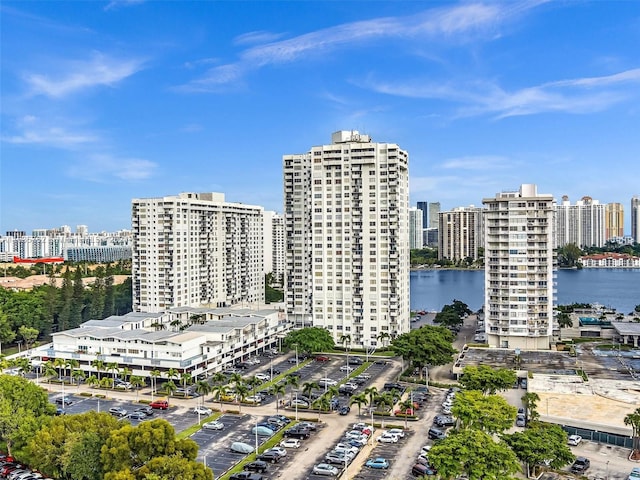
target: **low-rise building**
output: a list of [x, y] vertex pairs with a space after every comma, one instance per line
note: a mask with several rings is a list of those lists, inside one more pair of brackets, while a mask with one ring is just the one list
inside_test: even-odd
[[585, 268], [640, 268], [640, 257], [633, 256], [626, 254], [611, 252], [605, 252], [607, 253], [596, 254], [580, 257], [580, 261]]
[[176, 369], [180, 374], [187, 373], [194, 378], [206, 377], [248, 357], [279, 346], [280, 341], [289, 330], [289, 324], [282, 309], [269, 306], [261, 309], [233, 308], [201, 308], [181, 307], [162, 313], [133, 312], [122, 316], [112, 316], [102, 320], [89, 320], [77, 328], [52, 334], [53, 343], [35, 350], [36, 359], [44, 361], [53, 359], [76, 360], [81, 364], [77, 368], [89, 374], [107, 373], [107, 365], [117, 364], [118, 369], [128, 368], [134, 376], [150, 377], [153, 370], [158, 370], [165, 379], [170, 369]]

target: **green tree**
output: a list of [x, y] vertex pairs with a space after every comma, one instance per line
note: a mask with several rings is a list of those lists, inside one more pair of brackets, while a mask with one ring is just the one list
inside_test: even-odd
[[450, 480], [466, 474], [470, 480], [510, 480], [514, 478], [514, 474], [520, 470], [520, 465], [514, 452], [503, 442], [497, 442], [489, 435], [481, 430], [471, 429], [465, 429], [451, 434], [446, 438], [435, 443], [429, 452], [429, 461], [438, 472], [439, 477], [444, 480]]
[[472, 390], [478, 390], [486, 394], [494, 394], [498, 391], [505, 390], [512, 387], [517, 380], [517, 374], [512, 370], [503, 368], [499, 369], [495, 369], [487, 365], [469, 366], [464, 367], [462, 375], [458, 381], [465, 389]]
[[528, 419], [535, 420], [539, 418], [539, 413], [537, 410], [537, 402], [541, 401], [538, 394], [534, 392], [528, 392], [521, 397]]
[[82, 322], [82, 313], [84, 306], [84, 286], [82, 278], [82, 272], [80, 268], [76, 266], [74, 277], [72, 291], [72, 297], [69, 326], [72, 328], [78, 327]]
[[106, 366], [104, 361], [98, 359], [91, 361], [91, 366], [96, 369], [96, 370], [98, 374], [98, 380], [101, 380], [101, 372], [106, 370]]
[[363, 404], [364, 406], [368, 402], [366, 394], [362, 391], [361, 393], [351, 396], [349, 400], [349, 406], [354, 405], [354, 404], [358, 406], [358, 416], [362, 415], [361, 414], [361, 408]]
[[176, 385], [173, 380], [168, 380], [164, 385], [164, 390], [168, 397], [174, 395], [177, 390], [178, 387]]
[[152, 395], [157, 393], [157, 378], [161, 376], [161, 371], [157, 369], [155, 369], [150, 372], [150, 377], [152, 385], [151, 386], [152, 391]]
[[391, 341], [391, 349], [397, 354], [402, 356], [403, 360], [409, 361], [414, 368], [418, 368], [422, 374], [424, 367], [443, 365], [453, 362], [453, 356], [456, 351], [453, 347], [453, 335], [447, 328], [436, 326], [430, 326], [426, 325], [399, 336]]
[[213, 480], [213, 475], [212, 471], [201, 463], [190, 460], [177, 455], [157, 457], [152, 459], [136, 472], [136, 478], [143, 480], [151, 480], [155, 479], [159, 480], [170, 479], [193, 480]]
[[311, 382], [305, 382], [302, 386], [302, 393], [306, 396], [310, 398], [311, 398], [312, 393], [313, 391], [318, 389], [319, 387], [318, 383], [314, 381], [309, 381]]
[[200, 381], [197, 381], [195, 390], [201, 397], [201, 404], [204, 405], [205, 397], [206, 395], [210, 393], [212, 388], [209, 383], [203, 380], [198, 380]]
[[145, 386], [146, 384], [144, 377], [137, 375], [131, 375], [129, 380], [133, 387], [136, 391], [136, 401], [138, 401], [139, 395], [139, 390], [140, 388]]
[[244, 384], [240, 383], [241, 384], [237, 384], [235, 388], [236, 392], [236, 396], [238, 403], [239, 409], [239, 413], [241, 413], [242, 403], [244, 402], [248, 395], [249, 391], [248, 387]]
[[73, 286], [71, 272], [67, 264], [63, 277], [63, 282], [61, 292], [61, 309], [58, 318], [58, 332], [67, 330], [71, 324], [71, 319], [73, 296]]
[[464, 390], [457, 393], [451, 410], [453, 415], [459, 419], [461, 428], [473, 428], [482, 430], [490, 434], [499, 433], [511, 428], [516, 418], [517, 409], [509, 404], [503, 397], [496, 395], [485, 395], [481, 392], [476, 390]]
[[314, 401], [312, 402], [312, 406], [318, 409], [318, 422], [320, 421], [320, 417], [321, 411], [328, 411], [330, 407], [330, 399], [329, 395], [325, 394], [323, 394], [318, 398]]
[[567, 433], [558, 425], [534, 421], [529, 423], [528, 428], [521, 432], [517, 432], [503, 436], [504, 440], [515, 454], [525, 465], [527, 475], [537, 475], [535, 468], [545, 462], [553, 469], [559, 469], [572, 462], [575, 458], [567, 445]]
[[228, 385], [223, 385], [217, 384], [219, 385], [214, 385], [212, 388], [213, 398], [214, 400], [218, 400], [220, 403], [220, 409], [222, 412], [223, 408], [223, 396], [227, 394], [228, 389]]
[[276, 397], [276, 414], [280, 413], [279, 412], [280, 398], [281, 395], [285, 395], [286, 393], [286, 388], [285, 384], [279, 382], [271, 387], [273, 393]]
[[105, 285], [104, 296], [104, 308], [102, 314], [102, 318], [106, 318], [114, 314], [115, 308], [115, 296], [114, 279], [112, 275], [108, 275], [104, 281]]
[[624, 424], [632, 427], [632, 458], [636, 460], [640, 458], [640, 408], [637, 408], [635, 411], [625, 416], [624, 420]]
[[289, 388], [289, 392], [290, 396], [289, 401], [290, 403], [292, 400], [292, 394], [293, 388], [297, 388], [299, 385], [299, 379], [297, 376], [291, 375], [287, 375], [287, 377], [285, 377], [284, 385], [291, 388]]
[[95, 281], [91, 287], [91, 293], [92, 291], [90, 306], [89, 305], [90, 317], [93, 319], [103, 319], [102, 315], [104, 310], [105, 300], [105, 284], [104, 273], [101, 274], [97, 272]]
[[115, 388], [115, 382], [116, 376], [119, 372], [120, 371], [118, 363], [115, 362], [107, 363], [106, 370], [112, 373], [112, 376], [113, 388]]
[[18, 333], [24, 341], [26, 347], [28, 350], [38, 338], [39, 332], [37, 329], [29, 327], [23, 325], [19, 327]]
[[297, 345], [299, 350], [310, 355], [315, 352], [329, 351], [335, 348], [335, 344], [333, 338], [327, 329], [317, 327], [309, 327], [296, 330], [290, 331], [284, 339], [284, 345], [288, 348], [293, 348]]
[[576, 267], [581, 268], [582, 266], [579, 261], [579, 258], [584, 255], [583, 251], [574, 243], [571, 243], [557, 249], [557, 259], [559, 267], [570, 268]]
[[2, 305], [0, 305], [0, 351], [2, 344], [6, 344], [14, 341], [16, 334], [9, 320], [7, 315], [2, 311]]
[[563, 312], [559, 312], [557, 316], [556, 317], [558, 324], [560, 328], [564, 328], [571, 327], [573, 323], [570, 316], [567, 313]]

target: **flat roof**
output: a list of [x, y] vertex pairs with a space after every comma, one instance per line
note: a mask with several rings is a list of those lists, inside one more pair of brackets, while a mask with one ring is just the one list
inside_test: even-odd
[[640, 335], [640, 323], [632, 322], [611, 322], [611, 326], [621, 335], [628, 335], [632, 336], [636, 335]]

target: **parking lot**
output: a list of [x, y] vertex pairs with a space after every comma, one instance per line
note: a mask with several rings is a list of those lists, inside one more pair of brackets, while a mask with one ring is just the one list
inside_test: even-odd
[[[370, 459], [374, 459], [380, 457], [385, 458], [390, 464], [390, 469], [395, 460], [405, 454], [403, 451], [413, 433], [414, 432], [407, 430], [405, 434], [404, 438], [400, 438], [397, 443], [380, 443], [376, 442], [375, 446], [365, 461]], [[363, 466], [357, 474], [351, 478], [359, 480], [383, 480], [388, 478], [389, 472], [385, 469], [375, 469]], [[382, 430], [374, 432], [374, 437], [377, 437]]]

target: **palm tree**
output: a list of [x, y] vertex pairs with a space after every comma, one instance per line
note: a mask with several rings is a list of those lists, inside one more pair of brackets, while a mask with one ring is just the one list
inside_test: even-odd
[[367, 404], [368, 400], [366, 394], [363, 392], [359, 393], [359, 394], [351, 396], [349, 401], [349, 405], [357, 404], [358, 408], [358, 416], [362, 415], [361, 414], [361, 408], [363, 404]]
[[[186, 372], [186, 371], [179, 375], [182, 382], [182, 385], [186, 392], [186, 389], [187, 384], [190, 384], [192, 379], [192, 375], [188, 372]], [[187, 395], [185, 391], [185, 396], [187, 396]]]
[[413, 412], [415, 407], [414, 408], [414, 404], [410, 399], [406, 399], [399, 404], [400, 409], [404, 412], [405, 426], [404, 428], [407, 429], [408, 425], [407, 426], [408, 418], [408, 411], [409, 411]]
[[91, 375], [86, 379], [86, 383], [91, 386], [94, 387], [100, 383], [100, 381], [96, 375]]
[[631, 459], [636, 460], [640, 458], [640, 408], [637, 408], [635, 411], [625, 416], [624, 420], [624, 424], [632, 427], [632, 448]]
[[349, 349], [348, 349], [351, 343], [351, 335], [347, 334], [341, 335], [341, 336], [339, 340], [339, 343], [341, 343], [347, 354], [347, 366], [349, 363]]
[[155, 369], [150, 371], [150, 377], [152, 385], [151, 384], [151, 389], [152, 397], [157, 391], [157, 378], [161, 376], [162, 372], [157, 369]]
[[311, 404], [314, 406], [318, 409], [318, 422], [320, 422], [320, 414], [322, 410], [324, 410], [328, 411], [330, 407], [330, 401], [328, 395], [329, 394], [323, 394]]
[[386, 349], [385, 341], [389, 341], [387, 340], [391, 337], [390, 336], [388, 332], [382, 332], [377, 336], [377, 340], [379, 340]]
[[171, 320], [170, 325], [174, 331], [179, 331], [181, 326], [182, 326], [182, 323], [180, 319], [176, 319], [172, 321]]
[[98, 374], [98, 380], [101, 380], [101, 374], [100, 372], [105, 370], [105, 365], [104, 361], [96, 359], [91, 362], [91, 366], [95, 368]]
[[159, 322], [155, 322], [150, 325], [151, 328], [154, 328], [155, 331], [164, 330], [166, 329], [166, 325], [163, 323]]
[[215, 384], [220, 384], [225, 383], [227, 379], [226, 375], [221, 372], [217, 372], [211, 377], [211, 381]]
[[179, 377], [179, 373], [177, 369], [173, 368], [170, 368], [166, 373], [167, 378], [170, 380], [172, 380], [173, 378], [177, 378], [176, 379]]
[[19, 373], [23, 376], [28, 372], [31, 370], [32, 366], [31, 361], [26, 357], [22, 357], [15, 359], [13, 362], [13, 366], [18, 368], [19, 369]]
[[107, 377], [103, 378], [99, 381], [100, 387], [105, 388], [111, 388], [113, 385], [113, 381], [111, 378]]
[[339, 388], [336, 386], [331, 386], [326, 389], [325, 394], [329, 396], [329, 399], [339, 396]]
[[299, 385], [299, 380], [297, 376], [292, 375], [288, 375], [285, 379], [284, 385], [287, 386], [291, 387], [289, 390], [290, 398], [289, 402], [293, 401], [292, 400], [292, 393], [293, 387], [297, 388]]
[[115, 388], [115, 381], [116, 373], [119, 372], [119, 367], [118, 363], [114, 362], [112, 362], [108, 364], [107, 363], [106, 370], [111, 372], [112, 374], [112, 388]]
[[211, 392], [211, 387], [208, 382], [201, 380], [196, 383], [196, 391], [202, 398], [201, 404], [204, 405], [205, 397], [205, 395]]
[[521, 397], [521, 399], [525, 407], [525, 410], [527, 414], [527, 418], [534, 420], [538, 418], [539, 414], [537, 411], [537, 403], [540, 399], [539, 395], [533, 392], [528, 392]]
[[82, 380], [86, 378], [86, 377], [85, 373], [81, 370], [74, 370], [72, 374], [72, 378], [77, 382], [77, 390], [79, 391], [80, 384]]
[[244, 379], [241, 374], [237, 373], [235, 373], [230, 376], [229, 381], [234, 383], [236, 386], [243, 383], [244, 381]]
[[257, 386], [261, 385], [263, 382], [254, 376], [253, 376], [245, 383], [252, 388], [253, 395], [255, 398]]
[[283, 396], [286, 392], [286, 387], [284, 383], [278, 383], [274, 385], [273, 384], [272, 390], [276, 397], [276, 412], [278, 415], [279, 411], [279, 403], [280, 405], [279, 397], [282, 393]]
[[146, 385], [145, 379], [141, 376], [135, 375], [131, 375], [129, 380], [133, 387], [136, 391], [136, 402], [138, 401], [139, 397], [139, 387]]
[[241, 408], [242, 404], [248, 395], [249, 391], [248, 387], [244, 384], [241, 383], [236, 385], [236, 391], [239, 408], [239, 413], [241, 413]]
[[[69, 370], [69, 376], [72, 376], [72, 369], [76, 369], [80, 366], [80, 362], [76, 359], [67, 359], [65, 362], [65, 367], [70, 369]], [[65, 372], [66, 374], [66, 369]]]
[[374, 407], [376, 403], [379, 394], [378, 391], [377, 387], [373, 386], [366, 388], [363, 393], [367, 398], [368, 396], [368, 403], [369, 407]]
[[47, 380], [49, 384], [51, 381], [51, 377], [55, 376], [58, 372], [51, 361], [47, 361], [43, 366], [43, 375], [49, 378]]
[[223, 397], [227, 392], [228, 388], [227, 385], [216, 385], [212, 387], [213, 397], [214, 399], [219, 400], [220, 404], [220, 410], [223, 411]]
[[54, 367], [58, 368], [58, 372], [59, 374], [58, 378], [62, 383], [62, 369], [66, 366], [66, 362], [65, 359], [61, 358], [56, 358], [53, 363]]
[[167, 395], [169, 397], [175, 393], [177, 389], [177, 387], [173, 381], [174, 380], [169, 380], [164, 384], [164, 388]]
[[305, 382], [302, 386], [302, 393], [308, 397], [309, 398], [311, 398], [313, 390], [315, 390], [319, 388], [319, 386], [317, 382], [310, 381], [312, 382]]
[[[120, 371], [123, 377], [123, 380], [127, 381], [127, 378], [132, 374], [132, 370], [126, 367], [123, 367]], [[129, 381], [131, 380], [128, 381], [131, 383], [133, 383]]]

